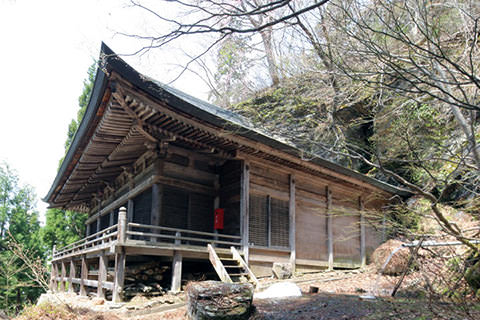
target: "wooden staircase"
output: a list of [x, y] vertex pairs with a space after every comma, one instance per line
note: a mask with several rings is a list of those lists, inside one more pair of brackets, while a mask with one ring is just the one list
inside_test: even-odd
[[255, 287], [258, 285], [258, 281], [254, 274], [252, 273], [247, 264], [238, 251], [235, 247], [230, 247], [231, 255], [219, 254], [215, 251], [214, 247], [209, 244], [207, 246], [209, 254], [209, 259], [218, 275], [221, 281], [228, 283], [239, 283], [248, 282], [252, 283]]

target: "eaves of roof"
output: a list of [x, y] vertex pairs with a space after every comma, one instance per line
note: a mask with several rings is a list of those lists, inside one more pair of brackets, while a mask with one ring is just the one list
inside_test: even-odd
[[[72, 161], [78, 149], [85, 137], [101, 103], [109, 78], [108, 74], [113, 71], [136, 87], [158, 100], [163, 101], [172, 108], [205, 122], [213, 126], [229, 130], [240, 136], [263, 144], [301, 159], [304, 152], [298, 148], [279, 138], [271, 136], [254, 128], [252, 124], [245, 118], [237, 114], [201, 100], [169, 86], [145, 76], [139, 73], [115, 54], [109, 47], [102, 43], [100, 58], [100, 67], [97, 72], [91, 97], [84, 117], [53, 183], [50, 190], [43, 200], [47, 202], [52, 202], [52, 197], [67, 172], [72, 170]], [[367, 176], [317, 156], [312, 156], [310, 160], [304, 160], [322, 167], [369, 184], [389, 193], [404, 196], [410, 196], [411, 192], [405, 189], [394, 186]]]

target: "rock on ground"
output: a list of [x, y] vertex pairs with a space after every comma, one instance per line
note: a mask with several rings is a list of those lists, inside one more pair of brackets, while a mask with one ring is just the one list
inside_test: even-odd
[[276, 283], [272, 285], [265, 290], [261, 292], [255, 294], [255, 298], [258, 299], [281, 298], [290, 297], [300, 297], [302, 294], [300, 288], [296, 284], [289, 282], [279, 282], [281, 283]]
[[288, 279], [292, 277], [292, 264], [290, 263], [282, 263], [276, 262], [273, 264], [272, 271], [273, 275], [278, 279]]
[[9, 318], [5, 312], [6, 311], [0, 310], [0, 319], [3, 320], [8, 320]]
[[186, 288], [187, 304], [187, 310], [190, 319], [195, 320], [213, 319], [218, 320], [228, 319], [231, 320], [240, 320], [249, 318], [252, 308], [253, 293], [254, 289], [252, 284], [248, 283], [225, 283], [217, 281], [204, 281], [202, 282], [192, 282], [188, 284]]
[[389, 240], [377, 248], [374, 252], [372, 256], [372, 260], [376, 267], [377, 273], [382, 273], [388, 275], [396, 275], [400, 274], [404, 271], [407, 266], [409, 257], [409, 250], [406, 248], [402, 248], [397, 251], [392, 257], [388, 263], [383, 271], [381, 270], [391, 253], [402, 245], [402, 242], [397, 240]]

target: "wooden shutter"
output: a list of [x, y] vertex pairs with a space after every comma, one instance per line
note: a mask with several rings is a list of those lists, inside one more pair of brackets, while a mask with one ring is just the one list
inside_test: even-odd
[[188, 193], [182, 190], [166, 186], [164, 186], [162, 206], [162, 211], [163, 221], [162, 225], [169, 227], [176, 228], [181, 228], [186, 229], [188, 225], [188, 219], [187, 221], [188, 214], [189, 198]]
[[249, 209], [249, 243], [256, 246], [268, 246], [268, 226], [267, 203], [267, 196], [263, 196], [250, 194]]
[[289, 202], [287, 201], [271, 198], [270, 205], [270, 225], [271, 223], [270, 232], [270, 239], [271, 241], [270, 246], [277, 247], [282, 247], [289, 248]]
[[191, 230], [200, 231], [211, 232], [213, 228], [213, 206], [214, 198], [210, 196], [196, 193], [192, 193], [190, 196], [190, 209], [191, 207], [189, 229]]
[[134, 209], [133, 222], [138, 223], [151, 225], [151, 213], [152, 197], [152, 193], [151, 188], [134, 198]]

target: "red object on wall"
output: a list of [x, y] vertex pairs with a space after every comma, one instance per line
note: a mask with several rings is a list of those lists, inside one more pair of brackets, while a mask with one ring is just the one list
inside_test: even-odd
[[214, 210], [214, 229], [216, 230], [223, 229], [224, 227], [224, 210], [223, 208], [219, 208]]

